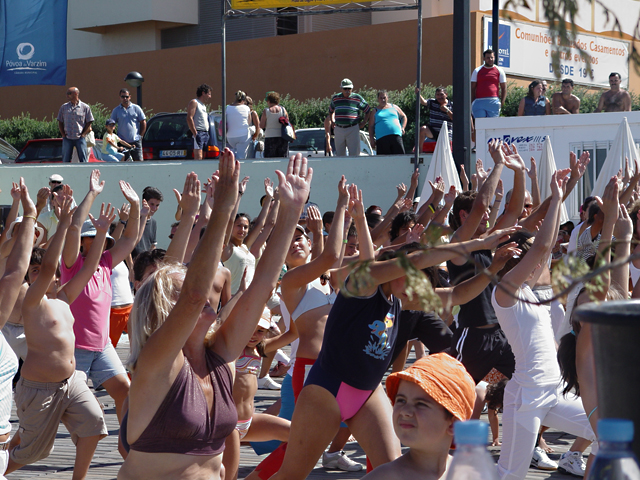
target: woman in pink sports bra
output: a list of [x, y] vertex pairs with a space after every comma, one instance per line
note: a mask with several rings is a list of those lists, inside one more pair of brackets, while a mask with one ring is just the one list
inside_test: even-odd
[[272, 415], [254, 412], [254, 397], [258, 389], [257, 377], [260, 371], [262, 361], [264, 338], [271, 326], [271, 314], [269, 309], [265, 308], [254, 333], [241, 355], [235, 362], [236, 375], [233, 387], [233, 395], [238, 415], [238, 420], [235, 430], [226, 439], [223, 461], [225, 468], [225, 479], [234, 480], [238, 477], [240, 442], [247, 442], [277, 440], [284, 442], [288, 442], [291, 421]]
[[[215, 186], [213, 211], [208, 225], [186, 273], [181, 266], [170, 265], [160, 269], [148, 279], [137, 292], [131, 318], [131, 356], [129, 360], [133, 375], [130, 393], [126, 438], [132, 448], [118, 475], [119, 480], [175, 479], [188, 480], [221, 479], [224, 439], [236, 428], [237, 416], [230, 390], [231, 372], [227, 364], [238, 358], [253, 334], [264, 307], [277, 281], [297, 221], [308, 196], [313, 171], [307, 168], [307, 161], [299, 155], [290, 159], [286, 175], [278, 171], [280, 198], [278, 217], [264, 256], [255, 273], [255, 280], [244, 293], [250, 301], [239, 302], [231, 312], [227, 321], [216, 329], [213, 340], [205, 347], [205, 336], [218, 317], [208, 300], [223, 247], [224, 233], [237, 200], [240, 165], [229, 150], [225, 149], [220, 161], [219, 170], [212, 178]], [[185, 191], [199, 202], [200, 184], [195, 173], [190, 173]], [[175, 415], [164, 415], [169, 412], [191, 421], [178, 423]]]

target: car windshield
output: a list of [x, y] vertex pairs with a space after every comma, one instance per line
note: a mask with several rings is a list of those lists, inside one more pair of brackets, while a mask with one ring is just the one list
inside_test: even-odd
[[325, 150], [325, 133], [323, 129], [318, 129], [316, 130], [304, 130], [296, 132], [296, 140], [290, 144], [290, 150], [303, 150], [312, 149]]
[[165, 141], [169, 140], [174, 141], [186, 138], [189, 131], [186, 120], [186, 114], [177, 114], [175, 115], [168, 115], [151, 119], [147, 130], [144, 137], [144, 141]]
[[62, 158], [62, 141], [56, 142], [33, 142], [27, 146], [23, 152], [19, 155], [18, 160], [38, 160], [49, 159], [58, 157]]

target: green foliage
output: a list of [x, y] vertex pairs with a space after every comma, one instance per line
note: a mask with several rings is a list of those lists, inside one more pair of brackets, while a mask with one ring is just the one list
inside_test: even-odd
[[[19, 150], [31, 139], [56, 138], [60, 136], [56, 119], [32, 119], [28, 113], [9, 119], [0, 119], [0, 136]], [[330, 97], [308, 99], [303, 102], [288, 95], [281, 98], [281, 103], [287, 111], [290, 119], [295, 128], [322, 128], [329, 109]], [[406, 151], [411, 152], [415, 143], [415, 119], [416, 95], [414, 86], [409, 85], [402, 90], [388, 90], [389, 102], [400, 107], [407, 116], [408, 122], [403, 141]], [[501, 116], [517, 116], [519, 103], [528, 91], [527, 87], [518, 87], [514, 81], [509, 81], [507, 88], [507, 96], [501, 112]], [[601, 92], [589, 92], [585, 86], [576, 86], [573, 92], [581, 101], [580, 113], [590, 113], [596, 110]], [[96, 138], [102, 138], [105, 132], [105, 122], [112, 111], [98, 102], [91, 106], [95, 119], [93, 127]], [[377, 106], [377, 89], [365, 87], [356, 91], [373, 107]], [[430, 84], [421, 87], [421, 95], [425, 98], [435, 98], [435, 86]], [[630, 91], [632, 101], [632, 110], [640, 110], [640, 96]], [[266, 101], [262, 99], [254, 103], [254, 108], [260, 117], [266, 106]], [[547, 96], [550, 100], [553, 93], [561, 91], [560, 82], [550, 84]], [[428, 121], [428, 110], [424, 107], [420, 108], [420, 124], [425, 125]], [[455, 103], [452, 86], [446, 86], [448, 98]], [[152, 111], [145, 109], [146, 118], [152, 117]]]
[[[23, 113], [19, 116], [7, 119], [0, 119], [0, 138], [4, 139], [15, 148], [19, 151], [24, 147], [29, 140], [34, 139], [60, 138], [60, 133], [57, 120], [52, 116], [51, 120], [44, 119], [40, 120], [32, 118], [29, 113]], [[96, 104], [90, 105], [94, 118], [92, 126], [96, 139], [101, 139], [106, 131], [105, 125], [106, 121], [110, 116], [112, 110], [97, 102]], [[152, 114], [151, 110], [145, 109], [145, 115], [149, 118]]]

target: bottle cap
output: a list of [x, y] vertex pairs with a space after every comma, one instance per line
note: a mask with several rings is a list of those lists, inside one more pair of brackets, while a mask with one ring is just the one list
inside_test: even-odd
[[630, 442], [633, 440], [634, 432], [634, 425], [633, 421], [626, 419], [604, 418], [599, 420], [597, 425], [599, 440], [615, 442]]
[[470, 420], [466, 421], [455, 422], [454, 427], [454, 438], [456, 444], [465, 444], [484, 445], [487, 443], [488, 433], [488, 423], [478, 420]]

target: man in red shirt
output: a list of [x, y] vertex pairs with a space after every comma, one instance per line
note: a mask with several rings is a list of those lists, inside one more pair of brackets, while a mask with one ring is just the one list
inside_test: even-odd
[[490, 48], [483, 53], [484, 64], [473, 71], [471, 78], [472, 114], [474, 118], [495, 117], [499, 117], [501, 105], [505, 103], [507, 89], [506, 86], [506, 76], [503, 70], [494, 64], [495, 60], [494, 53]]

